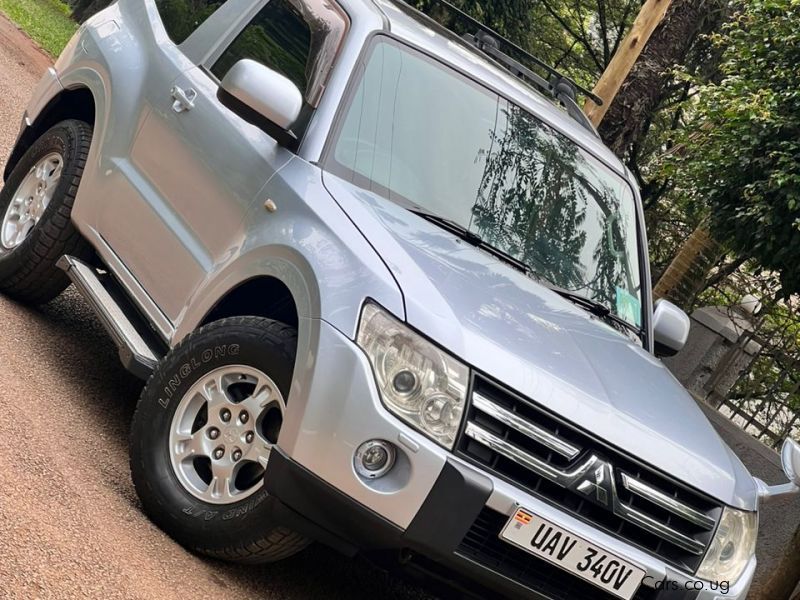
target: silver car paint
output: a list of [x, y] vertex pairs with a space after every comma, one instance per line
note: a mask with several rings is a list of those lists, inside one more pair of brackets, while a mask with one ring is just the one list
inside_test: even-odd
[[[133, 43], [148, 51], [146, 56], [132, 57], [127, 53], [100, 53], [109, 58], [106, 73], [122, 73], [127, 66], [130, 83], [140, 85], [129, 119], [137, 123], [137, 130], [123, 152], [109, 156], [110, 165], [97, 189], [88, 189], [76, 205], [76, 219], [96, 229], [171, 322], [175, 324], [189, 297], [212, 271], [237, 249], [243, 238], [244, 218], [265, 182], [292, 158], [292, 154], [250, 126], [240, 123], [220, 131], [230, 114], [216, 99], [217, 83], [190, 62], [180, 50], [167, 41], [163, 28], [148, 25], [159, 20], [153, 3], [122, 2], [117, 5], [120, 20], [137, 25], [135, 29], [124, 28], [96, 43], [104, 48]], [[195, 95], [193, 110], [174, 112], [172, 89]], [[111, 86], [113, 111], [119, 107], [117, 87]], [[117, 144], [119, 137], [112, 133], [103, 139]], [[135, 71], [130, 58], [139, 58]], [[125, 65], [115, 62], [127, 54]], [[112, 118], [115, 123], [121, 122], [119, 115]], [[126, 40], [114, 39], [125, 34]], [[91, 197], [92, 203], [81, 201]]]
[[655, 303], [653, 321], [653, 327], [657, 334], [654, 341], [663, 344], [668, 348], [680, 350], [684, 347], [687, 341], [691, 326], [691, 322], [687, 314], [670, 302], [662, 299]]
[[[364, 298], [373, 298], [466, 361], [642, 459], [733, 506], [755, 509], [755, 487], [751, 477], [716, 435], [685, 393], [651, 355], [524, 277], [388, 203], [326, 175], [317, 166], [351, 74], [369, 35], [389, 29], [396, 35], [471, 72], [580, 143], [616, 171], [627, 176], [621, 164], [601, 143], [541, 98], [486, 61], [418, 24], [391, 4], [380, 2], [392, 25], [369, 0], [346, 0], [341, 3], [352, 16], [358, 13], [298, 155], [291, 156], [260, 131], [213, 104], [213, 82], [195, 64], [211, 60], [265, 1], [231, 0], [178, 48], [167, 39], [152, 0], [121, 0], [84, 24], [51, 73], [46, 76], [25, 112], [29, 124], [62, 88], [88, 87], [96, 102], [95, 138], [72, 217], [164, 337], [174, 344], [191, 332], [226, 292], [257, 275], [279, 276], [292, 291], [300, 312], [299, 357], [280, 444], [294, 459], [399, 525], [407, 524], [427, 494], [448, 454], [392, 417], [380, 405], [366, 360], [352, 342]], [[207, 183], [227, 198], [216, 198], [226, 232], [201, 239], [191, 228], [214, 216], [193, 214], [197, 206], [171, 204], [147, 175], [161, 177], [154, 155], [167, 160], [158, 128], [146, 130], [168, 116], [178, 132], [180, 115], [166, 115], [171, 104], [170, 87], [176, 82], [197, 86], [215, 120], [187, 143], [197, 145], [217, 136], [236, 138], [252, 154], [215, 152], [208, 147], [177, 148], [185, 174], [169, 174], [175, 187], [183, 175]], [[394, 491], [366, 486], [352, 474], [351, 453], [365, 439], [378, 434], [400, 438], [407, 457], [407, 485]], [[490, 505], [509, 514], [514, 503], [526, 503], [557, 523], [636, 560], [655, 575], [669, 570], [660, 562], [495, 478]], [[754, 562], [727, 597], [742, 597], [752, 576]], [[487, 298], [475, 294], [475, 281], [497, 286]], [[262, 208], [267, 197], [278, 203], [274, 214]], [[183, 140], [172, 131], [170, 143], [180, 146]], [[210, 181], [209, 166], [223, 177]], [[420, 237], [428, 247], [413, 247]]]
[[[271, 185], [283, 190], [283, 178], [251, 176], [270, 169], [273, 175], [294, 158], [298, 168], [289, 171], [287, 176], [319, 178], [319, 171], [277, 145], [258, 129], [245, 123], [211, 99], [217, 86], [167, 40], [152, 0], [123, 0], [92, 18], [78, 34], [79, 41], [59, 60], [61, 85], [66, 88], [87, 86], [95, 97], [97, 112], [95, 139], [73, 216], [81, 232], [88, 238], [166, 338], [176, 343], [194, 329], [224, 294], [252, 277], [268, 274], [283, 275], [288, 261], [303, 278], [287, 281], [303, 316], [326, 317], [345, 331], [353, 332], [365, 288], [402, 315], [401, 296], [388, 270], [321, 187], [322, 201], [313, 194], [314, 186], [305, 180], [283, 198], [272, 193]], [[351, 245], [321, 244], [306, 257], [297, 252], [297, 239], [275, 236], [273, 230], [302, 207], [310, 209], [311, 227], [338, 228], [325, 234], [332, 240], [353, 240]], [[172, 115], [170, 89], [175, 82], [195, 89], [208, 106], [202, 123], [199, 106], [183, 114]], [[329, 265], [337, 260], [355, 274], [364, 271], [380, 273], [381, 282], [372, 285], [361, 276], [362, 285], [343, 289]], [[218, 26], [212, 17], [186, 41], [198, 55], [204, 38], [209, 52], [218, 44]], [[337, 288], [324, 296], [341, 302], [327, 314], [320, 311], [317, 288], [328, 281]], [[263, 202], [274, 194], [280, 210], [271, 217], [263, 208]], [[230, 0], [251, 12], [264, 1]], [[126, 73], [125, 86], [112, 86], [112, 73]], [[224, 178], [231, 174], [226, 187], [208, 174], [207, 165]], [[28, 107], [31, 120], [49, 97]], [[183, 120], [209, 127], [199, 135]], [[161, 70], [177, 69], [175, 80], [162, 76]], [[340, 301], [342, 289], [350, 290], [351, 301]], [[169, 198], [162, 189], [185, 190]], [[388, 284], [394, 299], [379, 290]], [[185, 143], [175, 131], [194, 137]], [[264, 242], [272, 241], [279, 250], [271, 250]], [[135, 123], [134, 127], [118, 127], [123, 123]], [[273, 224], [266, 230], [263, 221]], [[291, 203], [297, 197], [301, 205]]]
[[406, 295], [407, 322], [474, 367], [623, 450], [730, 505], [753, 510], [757, 494], [753, 480], [738, 460], [732, 460], [725, 446], [694, 401], [661, 362], [632, 341], [514, 269], [395, 204], [325, 172], [325, 185], [359, 224], [379, 254], [387, 261], [403, 290], [415, 289], [415, 295]]
[[[456, 457], [399, 421], [385, 409], [379, 398], [368, 359], [349, 337], [322, 321], [317, 321], [316, 351], [310, 359], [314, 365], [300, 395], [293, 390], [280, 440], [280, 447], [296, 461], [337, 488], [343, 490], [366, 507], [404, 528], [409, 524], [424, 501], [447, 459], [458, 462], [462, 468], [475, 470], [474, 466]], [[645, 570], [651, 582], [667, 578], [680, 583], [696, 579], [665, 564], [656, 557], [602, 531], [503, 480], [488, 474], [494, 488], [486, 505], [501, 513], [511, 515], [520, 505], [568, 530], [576, 533], [615, 554], [625, 557]], [[395, 441], [399, 449], [398, 468], [382, 479], [367, 481], [358, 477], [352, 465], [352, 458], [357, 447], [366, 440], [375, 438]], [[697, 596], [698, 600], [745, 598], [757, 561], [752, 557], [743, 574], [726, 595], [706, 589]], [[329, 402], [318, 401], [322, 397], [337, 400]]]

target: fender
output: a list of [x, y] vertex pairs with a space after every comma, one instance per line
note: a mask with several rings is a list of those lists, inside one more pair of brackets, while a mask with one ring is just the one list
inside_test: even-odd
[[229, 294], [242, 285], [253, 279], [261, 277], [273, 277], [286, 285], [294, 300], [299, 318], [320, 318], [320, 289], [312, 267], [306, 259], [295, 250], [286, 246], [261, 246], [246, 254], [241, 255], [214, 274], [189, 299], [178, 320], [170, 345], [176, 345], [190, 333], [199, 327], [218, 303]]

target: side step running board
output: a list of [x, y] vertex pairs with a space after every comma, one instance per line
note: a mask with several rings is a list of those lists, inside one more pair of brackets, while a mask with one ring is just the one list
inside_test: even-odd
[[133, 323], [136, 319], [132, 313], [135, 309], [126, 306], [115, 298], [121, 295], [112, 293], [111, 285], [117, 285], [109, 274], [101, 274], [93, 267], [74, 257], [66, 255], [58, 259], [57, 266], [64, 271], [81, 294], [89, 303], [112, 338], [119, 350], [119, 357], [126, 369], [138, 377], [146, 380], [151, 374], [163, 353], [156, 349], [155, 344], [147, 342], [140, 329]]

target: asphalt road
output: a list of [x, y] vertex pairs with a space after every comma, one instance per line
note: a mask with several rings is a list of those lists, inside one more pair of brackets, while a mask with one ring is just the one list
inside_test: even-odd
[[[241, 567], [204, 559], [188, 553], [151, 524], [141, 512], [129, 476], [127, 442], [129, 423], [142, 385], [120, 367], [112, 344], [82, 299], [71, 289], [44, 308], [30, 309], [0, 297], [0, 599], [56, 598], [153, 599], [207, 597], [216, 600], [251, 598], [303, 599], [308, 598], [398, 599], [429, 598], [424, 592], [359, 560], [349, 560], [319, 545], [279, 564], [255, 567]], [[40, 74], [51, 62], [0, 16], [0, 168], [10, 150], [24, 106]]]

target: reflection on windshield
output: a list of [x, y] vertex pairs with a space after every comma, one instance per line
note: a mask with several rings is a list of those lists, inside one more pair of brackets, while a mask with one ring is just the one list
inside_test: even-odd
[[[625, 250], [625, 240], [635, 241], [635, 229], [629, 234], [627, 230], [633, 221], [632, 202], [625, 185], [612, 178], [605, 182], [598, 167], [593, 167], [579, 147], [518, 107], [511, 105], [502, 109], [497, 128], [491, 132], [491, 147], [472, 213], [470, 228], [487, 241], [520, 258], [542, 277], [566, 289], [585, 292], [587, 296], [616, 309], [618, 289], [638, 291], [638, 264], [635, 245], [630, 249], [632, 257]], [[621, 213], [621, 200], [627, 200], [631, 218], [625, 220]], [[637, 267], [632, 270], [629, 258], [633, 257]]]
[[488, 243], [527, 263], [537, 274], [555, 284], [601, 302], [630, 323], [641, 325], [640, 269], [638, 257], [635, 207], [629, 185], [574, 143], [522, 109], [443, 66], [395, 43], [381, 42], [375, 45], [337, 136], [331, 170], [356, 184], [391, 199], [419, 206], [465, 226]]

